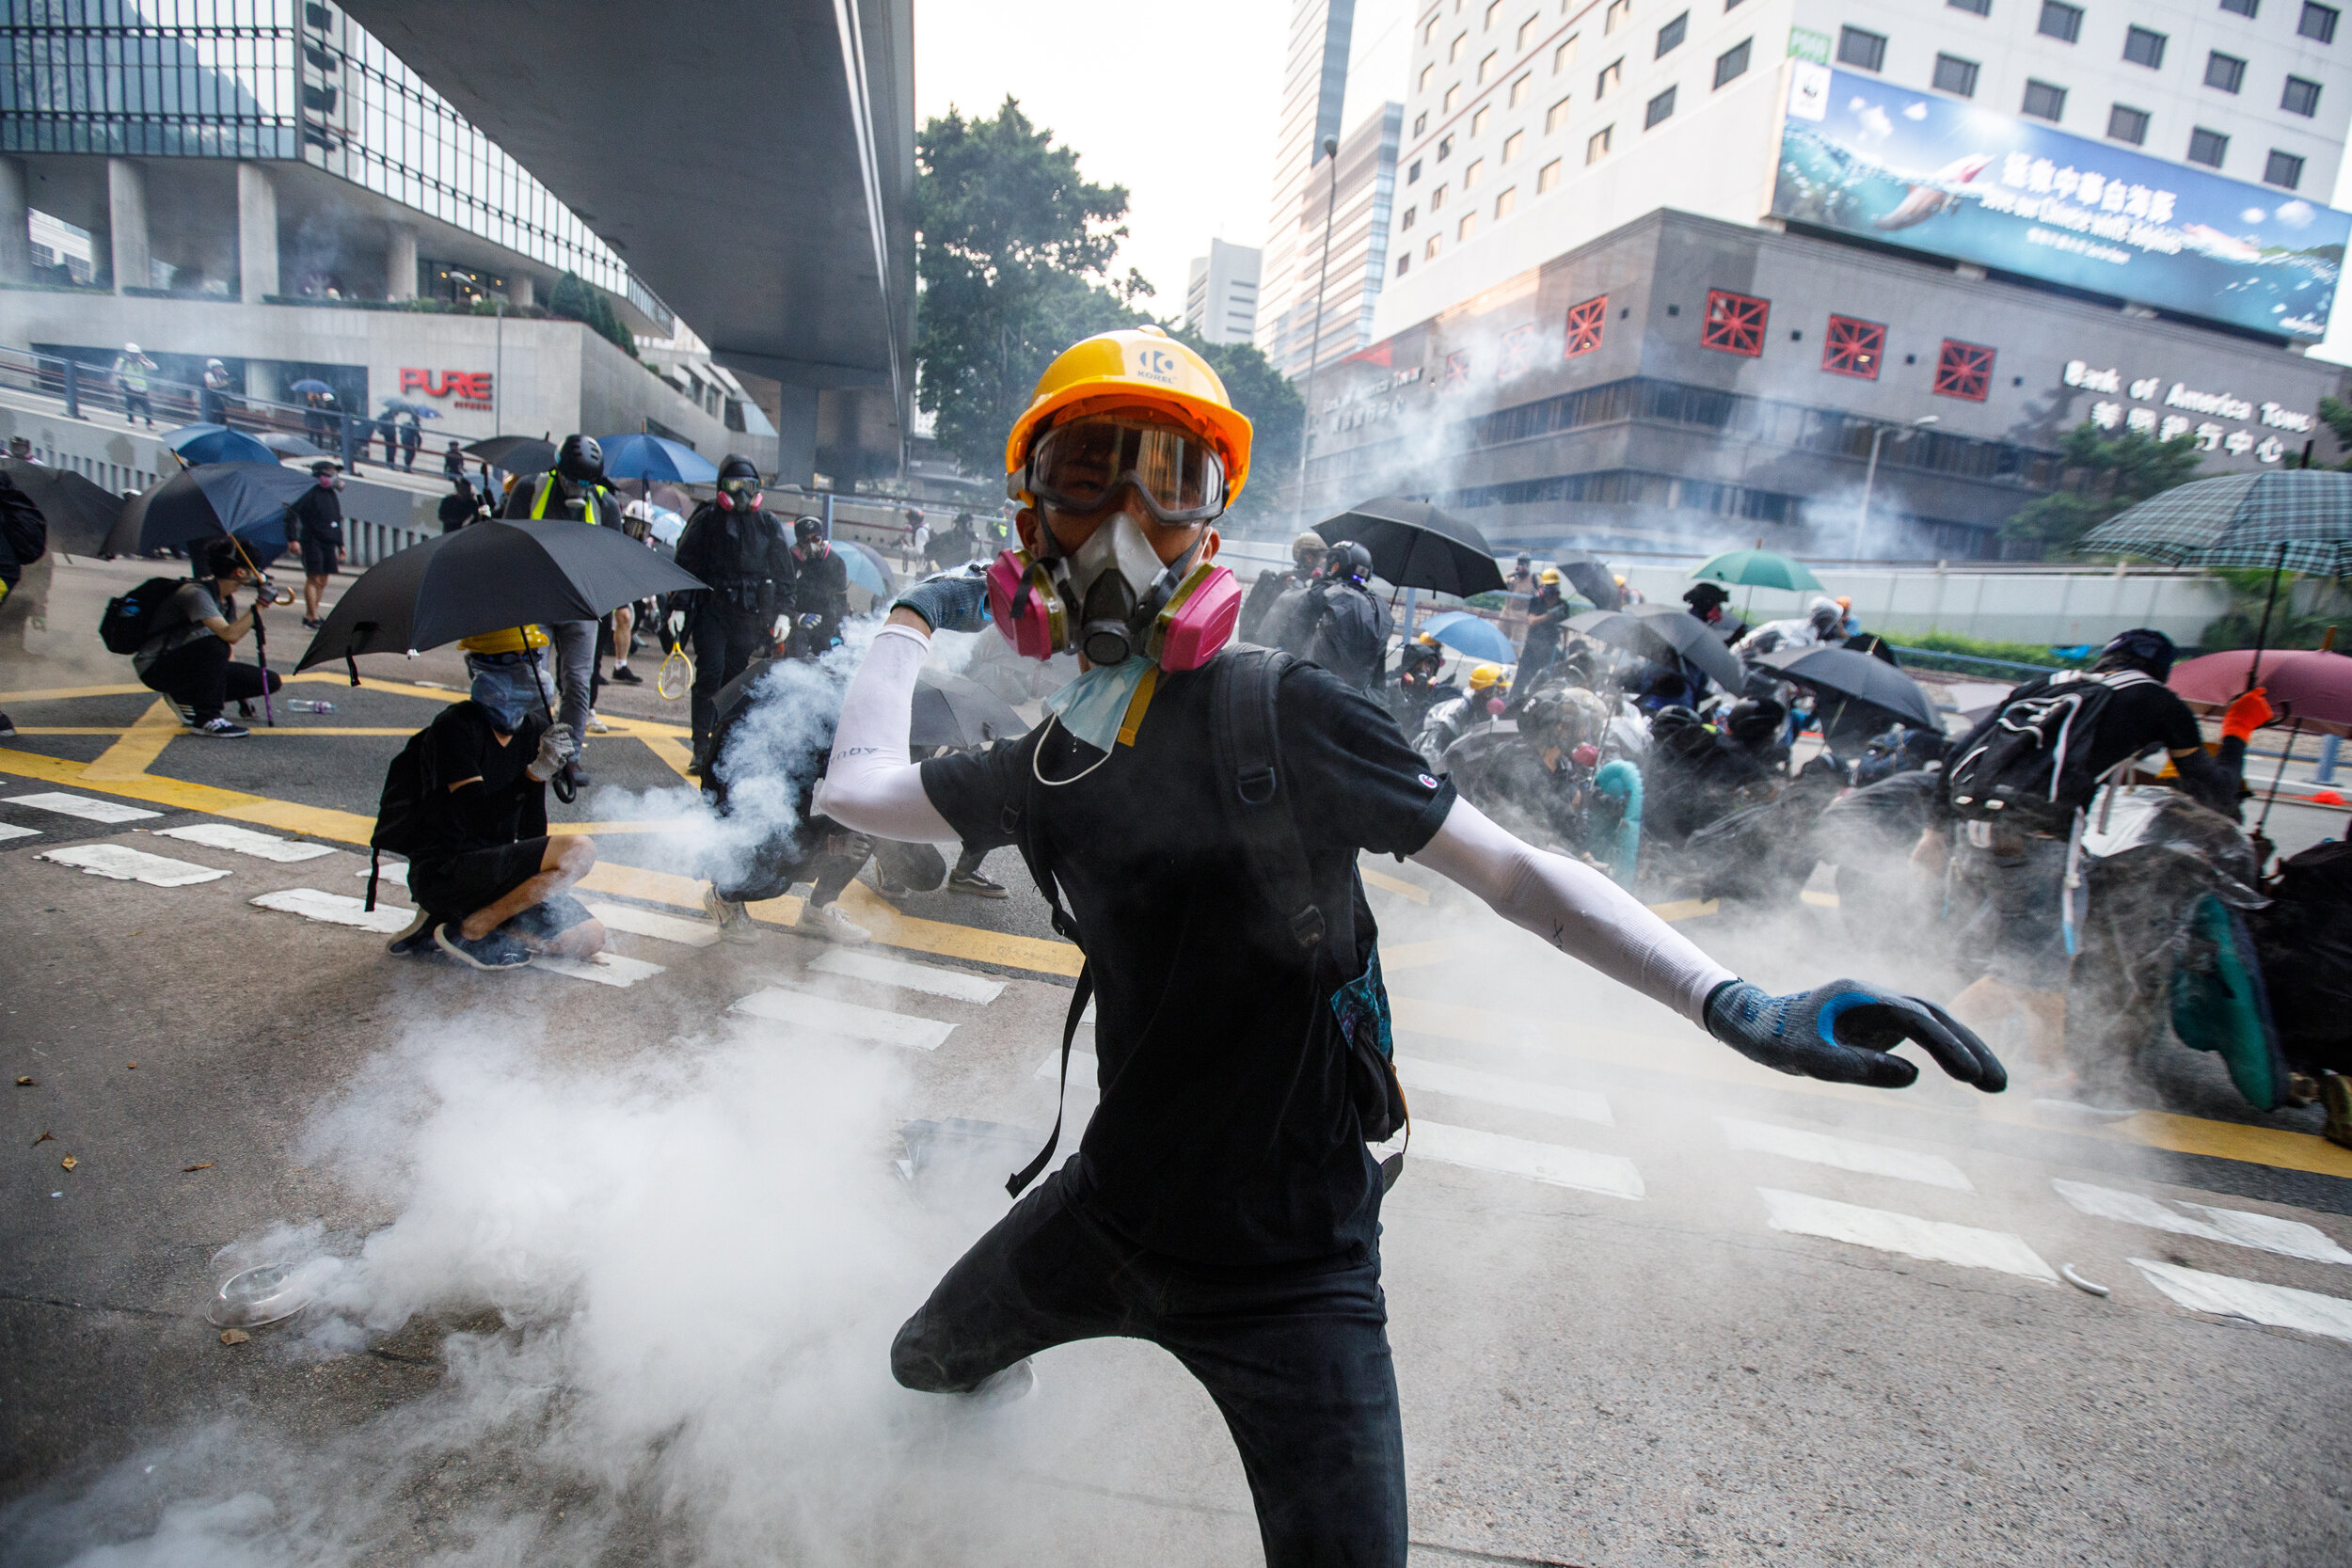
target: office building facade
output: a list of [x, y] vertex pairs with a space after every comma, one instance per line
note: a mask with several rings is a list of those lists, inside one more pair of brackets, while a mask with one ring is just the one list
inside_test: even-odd
[[1189, 263], [1184, 316], [1186, 327], [1208, 342], [1249, 344], [1255, 342], [1262, 256], [1261, 250], [1213, 238], [1208, 255], [1195, 259]]

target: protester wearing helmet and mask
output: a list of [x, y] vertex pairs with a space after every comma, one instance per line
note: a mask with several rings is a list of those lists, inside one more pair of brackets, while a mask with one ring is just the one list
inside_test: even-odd
[[1436, 768], [1442, 768], [1442, 759], [1450, 747], [1475, 727], [1501, 717], [1506, 711], [1511, 689], [1502, 679], [1502, 666], [1482, 662], [1470, 672], [1467, 693], [1448, 701], [1438, 702], [1429, 709], [1416, 741], [1417, 750]]
[[[557, 466], [532, 482], [517, 484], [509, 496], [504, 515], [509, 518], [566, 519], [619, 529], [623, 517], [617, 498], [604, 482], [604, 460], [600, 444], [591, 436], [572, 433], [560, 444]], [[572, 732], [577, 755], [582, 748], [592, 721], [596, 682], [597, 621], [582, 620], [551, 624], [562, 704], [559, 721]], [[587, 782], [586, 767], [575, 760], [570, 776], [575, 783]]]
[[1292, 546], [1293, 568], [1285, 573], [1269, 567], [1261, 573], [1243, 606], [1238, 635], [1245, 641], [1279, 646], [1280, 626], [1270, 619], [1277, 605], [1294, 590], [1305, 586], [1317, 575], [1327, 546], [1321, 535], [1309, 530], [1295, 536]]
[[1459, 694], [1449, 683], [1440, 683], [1439, 676], [1445, 658], [1444, 649], [1432, 635], [1424, 631], [1400, 648], [1397, 679], [1391, 696], [1391, 707], [1403, 731], [1410, 736], [1419, 732], [1430, 708], [1437, 703]]
[[1691, 615], [1708, 625], [1726, 644], [1736, 643], [1748, 629], [1738, 616], [1729, 614], [1726, 609], [1730, 595], [1719, 582], [1701, 581], [1682, 594]]
[[690, 708], [696, 768], [700, 769], [715, 721], [717, 694], [755, 658], [770, 652], [778, 639], [778, 619], [792, 614], [799, 568], [783, 524], [764, 508], [764, 495], [756, 467], [746, 457], [730, 453], [720, 465], [716, 496], [696, 508], [679, 537], [675, 558], [680, 567], [709, 586], [707, 592], [690, 594], [688, 637], [692, 643], [694, 669]]
[[1281, 647], [1327, 669], [1361, 691], [1376, 691], [1381, 688], [1387, 643], [1393, 626], [1386, 606], [1368, 590], [1373, 566], [1369, 550], [1358, 542], [1342, 542], [1326, 550], [1320, 575], [1297, 594], [1300, 597], [1286, 612], [1277, 610], [1281, 623]]
[[[1147, 1338], [1176, 1353], [1219, 1404], [1242, 1453], [1269, 1563], [1404, 1563], [1406, 1535], [1402, 1432], [1379, 1283], [1380, 1167], [1363, 1139], [1402, 1111], [1387, 1064], [1374, 923], [1354, 867], [1361, 851], [1404, 853], [1479, 894], [1502, 912], [1785, 1070], [1894, 1085], [1916, 1073], [1884, 1051], [1921, 1037], [1957, 1076], [1997, 1088], [1999, 1067], [1925, 1006], [1844, 983], [1777, 1000], [1742, 983], [1594, 869], [1534, 850], [1495, 828], [1423, 766], [1374, 699], [1316, 666], [1228, 645], [1241, 594], [1216, 562], [1215, 519], [1248, 479], [1250, 430], [1204, 360], [1159, 332], [1132, 328], [1089, 338], [1052, 363], [1007, 443], [1021, 545], [987, 570], [930, 578], [900, 597], [849, 690], [818, 809], [855, 830], [898, 840], [1017, 844], [1087, 960], [1069, 1026], [1094, 990], [1102, 1098], [1076, 1153], [977, 1243], [900, 1331], [891, 1359], [901, 1383], [932, 1392], [1010, 1391], [1027, 1385], [1029, 1355], [1098, 1335]], [[1083, 670], [1032, 733], [984, 752], [907, 761], [913, 689], [933, 630], [979, 628], [987, 621], [1031, 657], [1074, 647]]]
[[822, 519], [805, 515], [795, 519], [792, 550], [797, 578], [788, 657], [813, 659], [837, 643], [839, 624], [850, 612], [847, 568], [826, 534]]
[[1565, 624], [1574, 609], [1564, 597], [1563, 576], [1555, 567], [1547, 567], [1537, 575], [1537, 589], [1530, 603], [1528, 627], [1515, 687], [1523, 699], [1536, 689], [1549, 668], [1559, 658]]

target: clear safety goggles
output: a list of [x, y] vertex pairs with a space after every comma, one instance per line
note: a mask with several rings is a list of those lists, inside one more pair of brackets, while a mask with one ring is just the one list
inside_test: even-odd
[[718, 489], [737, 498], [746, 498], [759, 493], [762, 488], [761, 483], [757, 478], [744, 477], [729, 477], [719, 482]]
[[1207, 521], [1224, 511], [1226, 481], [1221, 458], [1206, 443], [1181, 428], [1116, 416], [1082, 420], [1050, 429], [1038, 439], [1023, 470], [1012, 476], [1009, 487], [1016, 496], [1023, 491], [1065, 513], [1083, 517], [1107, 509], [1122, 487], [1132, 486], [1158, 523], [1169, 525]]

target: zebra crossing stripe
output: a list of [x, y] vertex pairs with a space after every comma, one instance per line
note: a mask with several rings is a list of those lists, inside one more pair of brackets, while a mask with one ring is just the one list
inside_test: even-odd
[[158, 817], [163, 813], [63, 792], [40, 792], [23, 796], [4, 798], [4, 803], [21, 805], [101, 823], [120, 823]]
[[2318, 1261], [2352, 1264], [2352, 1254], [2312, 1226], [2260, 1213], [2222, 1209], [2183, 1201], [2178, 1206], [2204, 1218], [2184, 1216], [2152, 1197], [2140, 1194], [2053, 1178], [2051, 1184], [2058, 1196], [2081, 1213], [2166, 1231]]
[[[405, 863], [386, 861], [380, 863], [380, 884], [404, 889], [407, 888], [407, 867]], [[358, 879], [364, 880], [372, 875], [369, 868], [363, 867], [355, 874]]]
[[2259, 1323], [2352, 1341], [2352, 1301], [2313, 1291], [2266, 1284], [2134, 1257], [2127, 1260], [2165, 1295], [2187, 1310], [2242, 1318]]
[[1642, 1199], [1646, 1189], [1633, 1163], [1619, 1157], [1415, 1118], [1411, 1125], [1407, 1156], [1473, 1169], [1520, 1177], [1543, 1183], [1628, 1199]]
[[292, 840], [221, 822], [203, 822], [154, 831], [156, 834], [281, 863], [294, 863], [338, 853], [332, 847]]
[[1615, 1125], [1608, 1100], [1598, 1093], [1522, 1080], [1463, 1068], [1452, 1064], [1398, 1054], [1393, 1061], [1400, 1082], [1407, 1089], [1528, 1110], [1605, 1125]]
[[0, 823], [0, 841], [34, 836], [42, 836], [40, 830], [4, 823]]
[[967, 973], [907, 961], [866, 951], [833, 949], [807, 966], [811, 970], [984, 1006], [992, 1003], [1005, 990], [1005, 982]]
[[717, 928], [708, 923], [689, 920], [632, 906], [597, 901], [585, 904], [590, 913], [610, 929], [695, 947], [708, 947], [720, 940]]
[[815, 1032], [921, 1050], [934, 1050], [946, 1040], [955, 1026], [950, 1023], [848, 1003], [785, 987], [771, 987], [736, 1001], [728, 1010], [765, 1020], [798, 1025]]
[[2058, 1275], [2019, 1236], [1761, 1187], [1771, 1228], [1789, 1233], [1810, 1235], [1921, 1259], [1994, 1270], [2056, 1285]]
[[417, 918], [416, 911], [405, 908], [381, 904], [373, 911], [366, 911], [363, 899], [308, 888], [293, 888], [262, 894], [249, 900], [252, 906], [295, 914], [308, 919], [390, 935], [405, 931]]
[[599, 952], [589, 958], [582, 959], [545, 953], [534, 955], [529, 966], [567, 977], [624, 989], [664, 972], [664, 966], [607, 952]]
[[116, 880], [135, 880], [160, 887], [171, 888], [196, 884], [230, 877], [230, 872], [163, 857], [114, 844], [87, 844], [41, 851], [40, 858]]
[[1863, 1174], [1896, 1178], [1963, 1192], [1975, 1191], [1966, 1175], [1944, 1157], [1884, 1145], [1847, 1139], [1818, 1132], [1722, 1116], [1715, 1118], [1731, 1148], [1781, 1156]]

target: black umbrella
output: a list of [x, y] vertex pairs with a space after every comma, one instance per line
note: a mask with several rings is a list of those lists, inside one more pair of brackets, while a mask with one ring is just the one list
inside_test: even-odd
[[1883, 710], [1907, 723], [1941, 733], [1931, 702], [1913, 679], [1890, 663], [1851, 648], [1821, 645], [1780, 650], [1762, 655], [1757, 662], [1789, 680], [1815, 689]]
[[288, 505], [314, 485], [313, 476], [275, 464], [226, 463], [195, 466], [171, 476], [124, 503], [103, 544], [103, 553], [119, 556], [153, 551], [228, 534], [240, 538], [262, 565], [274, 559], [285, 547], [284, 512]]
[[474, 442], [463, 449], [466, 452], [508, 473], [520, 476], [543, 473], [555, 467], [558, 450], [546, 439], [513, 436], [497, 436]]
[[1597, 610], [1568, 619], [1565, 629], [1594, 638], [1663, 665], [1683, 658], [1726, 690], [1737, 691], [1744, 682], [1744, 672], [1739, 660], [1715, 636], [1711, 627], [1677, 605], [1642, 604], [1618, 610]]
[[48, 525], [50, 547], [62, 554], [96, 555], [103, 551], [105, 539], [125, 504], [121, 497], [72, 470], [14, 459], [0, 459], [0, 467], [40, 510]]
[[1313, 527], [1327, 543], [1349, 541], [1363, 544], [1372, 554], [1374, 573], [1396, 588], [1422, 588], [1463, 597], [1504, 588], [1504, 578], [1487, 542], [1474, 527], [1427, 503], [1396, 497], [1386, 497], [1364, 502]]
[[1620, 609], [1622, 596], [1613, 576], [1604, 562], [1585, 552], [1570, 550], [1559, 554], [1552, 562], [1585, 599], [1603, 610]]
[[520, 625], [597, 619], [616, 607], [656, 594], [704, 589], [705, 584], [621, 531], [567, 520], [485, 520], [409, 547], [371, 567], [345, 592], [298, 664], [296, 670], [371, 652], [409, 652]]
[[963, 677], [928, 669], [918, 671], [914, 697], [910, 746], [918, 749], [940, 747], [970, 748], [1025, 734], [1031, 726], [995, 693]]

